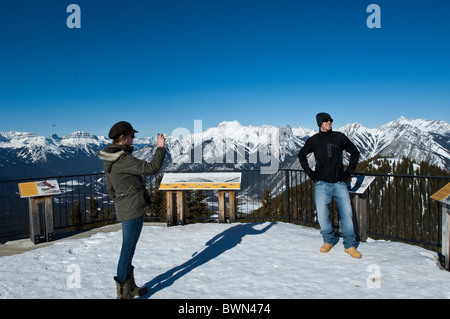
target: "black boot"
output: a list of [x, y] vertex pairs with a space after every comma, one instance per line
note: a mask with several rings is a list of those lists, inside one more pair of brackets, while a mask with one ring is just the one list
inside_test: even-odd
[[116, 283], [117, 295], [117, 299], [132, 299], [135, 297], [134, 296], [131, 292], [131, 285], [132, 283], [131, 276], [127, 276], [129, 277], [122, 283], [118, 280], [117, 276], [115, 276], [114, 279]]
[[148, 291], [149, 290], [145, 287], [138, 287], [135, 282], [134, 277], [134, 266], [131, 266], [130, 278], [131, 282], [130, 287], [130, 291], [131, 295], [136, 296], [141, 296], [145, 295]]

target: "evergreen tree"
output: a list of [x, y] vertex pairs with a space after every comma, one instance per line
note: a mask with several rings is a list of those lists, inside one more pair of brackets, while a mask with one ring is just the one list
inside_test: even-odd
[[81, 225], [82, 225], [83, 220], [82, 219], [82, 213], [81, 209], [80, 202], [78, 199], [73, 206], [69, 215], [70, 223], [77, 228]]
[[[372, 191], [369, 192], [369, 214], [368, 218], [370, 231], [379, 234], [400, 240], [405, 239], [421, 242], [438, 242], [440, 237], [438, 228], [439, 222], [440, 207], [438, 203], [430, 199], [430, 196], [445, 185], [446, 180], [430, 179], [426, 176], [450, 176], [449, 172], [429, 163], [422, 162], [418, 165], [406, 157], [396, 161], [378, 157], [358, 164], [358, 172], [390, 174], [394, 176], [377, 176], [375, 181], [371, 187]], [[410, 175], [411, 177], [403, 176], [399, 178], [394, 175]]]
[[160, 184], [162, 179], [162, 175], [161, 175], [156, 178], [154, 187], [152, 183], [150, 183], [150, 187], [149, 191], [151, 198], [152, 205], [152, 209], [151, 212], [152, 216], [165, 217], [166, 215], [166, 198], [164, 192], [159, 190]]
[[206, 219], [211, 216], [211, 212], [207, 208], [207, 196], [204, 190], [196, 190], [194, 191], [186, 191], [186, 211], [187, 219], [193, 220], [197, 218]]
[[264, 191], [263, 194], [261, 202], [262, 204], [262, 216], [267, 217], [271, 216], [272, 212], [272, 197], [271, 192], [267, 186], [266, 186]]
[[91, 222], [98, 221], [99, 214], [98, 209], [98, 204], [94, 196], [95, 195], [91, 195], [89, 201], [89, 206], [90, 216]]

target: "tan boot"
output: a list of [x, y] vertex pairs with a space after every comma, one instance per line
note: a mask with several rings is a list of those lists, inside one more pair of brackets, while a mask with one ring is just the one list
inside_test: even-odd
[[362, 258], [362, 256], [360, 252], [355, 249], [357, 248], [353, 247], [349, 247], [351, 248], [345, 249], [346, 254], [347, 253], [350, 254], [351, 257], [356, 258]]
[[117, 295], [117, 299], [133, 299], [134, 297], [131, 293], [130, 289], [131, 287], [131, 276], [127, 276], [129, 277], [122, 283], [120, 282], [116, 276], [115, 275], [114, 279], [116, 283]]
[[321, 246], [320, 251], [320, 252], [325, 253], [329, 252], [333, 246], [333, 244], [325, 243]]
[[130, 292], [133, 296], [141, 296], [145, 295], [148, 291], [149, 290], [145, 287], [140, 287], [136, 285], [134, 278], [134, 266], [131, 266], [130, 281], [131, 279]]

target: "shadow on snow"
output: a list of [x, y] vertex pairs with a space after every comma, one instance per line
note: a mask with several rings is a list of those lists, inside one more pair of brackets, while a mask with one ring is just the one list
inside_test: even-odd
[[140, 298], [148, 298], [159, 291], [172, 285], [177, 280], [194, 269], [206, 263], [238, 245], [242, 240], [242, 238], [248, 235], [258, 235], [264, 233], [276, 223], [271, 223], [260, 230], [253, 227], [264, 223], [250, 223], [248, 224], [239, 224], [226, 230], [210, 239], [205, 245], [206, 247], [201, 252], [197, 252], [193, 254], [191, 259], [182, 264], [175, 267], [162, 274], [159, 275], [144, 285], [148, 288], [148, 293]]

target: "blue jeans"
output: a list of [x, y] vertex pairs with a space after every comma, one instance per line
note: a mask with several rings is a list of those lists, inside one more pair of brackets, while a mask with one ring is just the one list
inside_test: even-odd
[[335, 245], [339, 239], [335, 236], [329, 216], [329, 205], [333, 197], [338, 205], [341, 224], [344, 248], [347, 249], [351, 247], [357, 247], [356, 238], [354, 231], [352, 209], [348, 189], [346, 184], [342, 182], [330, 183], [320, 181], [315, 184], [314, 200], [321, 230], [320, 231], [325, 243], [329, 243]]
[[119, 260], [117, 270], [117, 278], [120, 282], [124, 282], [127, 278], [131, 272], [132, 260], [135, 250], [143, 225], [143, 216], [138, 218], [122, 222], [122, 246]]

